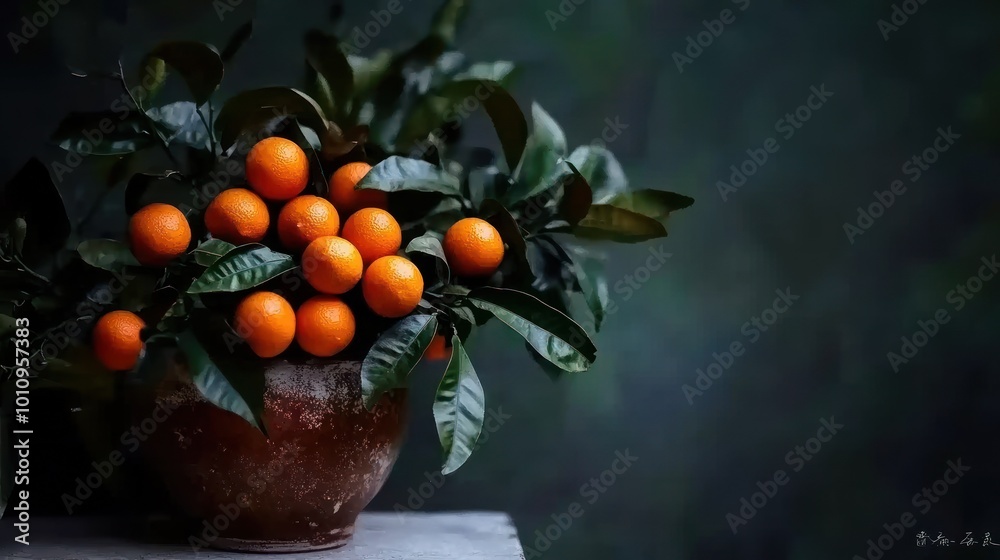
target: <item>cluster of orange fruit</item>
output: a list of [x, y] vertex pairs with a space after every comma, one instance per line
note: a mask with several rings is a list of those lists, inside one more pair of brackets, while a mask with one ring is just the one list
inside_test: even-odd
[[[212, 237], [238, 245], [262, 241], [272, 225], [266, 201], [283, 202], [276, 224], [277, 237], [287, 251], [300, 252], [303, 277], [318, 293], [294, 310], [287, 300], [274, 292], [257, 291], [244, 298], [235, 309], [233, 326], [257, 355], [263, 358], [277, 357], [295, 341], [305, 351], [317, 357], [332, 357], [347, 347], [354, 337], [356, 323], [351, 309], [339, 297], [360, 283], [364, 300], [373, 313], [386, 318], [401, 318], [414, 310], [422, 298], [424, 283], [419, 269], [399, 253], [402, 237], [400, 226], [387, 209], [387, 193], [371, 189], [355, 190], [357, 183], [372, 169], [366, 162], [352, 162], [338, 168], [329, 181], [329, 199], [303, 194], [309, 180], [309, 160], [301, 148], [290, 140], [272, 136], [255, 144], [246, 158], [246, 180], [250, 188], [231, 188], [216, 196], [205, 211], [205, 225]], [[138, 261], [145, 266], [161, 267], [188, 251], [192, 231], [183, 213], [174, 206], [155, 202], [141, 209], [131, 217], [128, 230], [130, 249]], [[484, 277], [493, 274], [504, 257], [504, 244], [496, 228], [480, 218], [463, 218], [447, 229], [443, 243], [446, 258], [454, 274], [466, 277]], [[111, 370], [125, 370], [133, 368], [143, 348], [140, 333], [145, 325], [140, 317], [127, 311], [114, 311], [102, 317], [95, 326], [93, 342], [96, 357]], [[443, 339], [431, 349], [437, 354]]]

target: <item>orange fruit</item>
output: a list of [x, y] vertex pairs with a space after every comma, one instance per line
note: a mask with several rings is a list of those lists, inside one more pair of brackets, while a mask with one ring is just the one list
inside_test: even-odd
[[253, 352], [263, 358], [271, 358], [280, 354], [289, 347], [295, 337], [296, 325], [295, 313], [287, 300], [274, 292], [260, 291], [249, 295], [237, 306], [234, 316], [234, 328], [239, 336], [246, 340]]
[[327, 294], [342, 294], [353, 288], [362, 277], [363, 267], [361, 255], [351, 243], [342, 238], [333, 236], [326, 236], [314, 240], [306, 247], [302, 257], [302, 269], [304, 277], [311, 286], [320, 292]]
[[362, 208], [349, 217], [344, 226], [342, 237], [351, 242], [358, 250], [366, 267], [380, 257], [396, 254], [399, 249], [402, 241], [401, 231], [398, 223], [387, 211], [376, 208]]
[[365, 272], [362, 282], [363, 295], [369, 307], [378, 315], [389, 318], [401, 317], [413, 311], [421, 300], [424, 284], [421, 273], [415, 265], [405, 258], [393, 255], [382, 257], [374, 261]]
[[302, 349], [316, 357], [330, 357], [340, 352], [349, 345], [354, 336], [356, 324], [354, 316], [347, 304], [335, 296], [319, 295], [311, 298], [301, 305], [296, 314], [296, 340]]
[[321, 237], [338, 235], [340, 227], [340, 220], [338, 212], [330, 202], [322, 198], [311, 195], [303, 195], [295, 198], [286, 203], [278, 215], [278, 235], [283, 245], [290, 250], [301, 251], [313, 241]]
[[330, 198], [333, 203], [342, 214], [346, 216], [362, 208], [374, 207], [383, 209], [387, 208], [387, 196], [385, 192], [372, 189], [355, 190], [355, 186], [372, 168], [369, 164], [362, 162], [353, 162], [344, 165], [336, 170], [331, 177], [329, 182]]
[[270, 137], [262, 140], [252, 147], [246, 159], [246, 180], [254, 190], [267, 200], [289, 200], [302, 192], [309, 181], [309, 163], [305, 152], [293, 141], [278, 137]]
[[131, 251], [140, 263], [147, 266], [165, 266], [168, 262], [185, 253], [191, 240], [191, 229], [185, 216], [180, 210], [173, 206], [161, 203], [153, 203], [142, 208], [131, 217], [129, 224], [129, 235]]
[[215, 238], [239, 245], [261, 241], [267, 232], [270, 222], [268, 209], [264, 201], [256, 194], [249, 190], [241, 188], [234, 188], [223, 191], [211, 202], [206, 210], [204, 219], [207, 230]]
[[452, 350], [446, 346], [446, 339], [443, 335], [437, 334], [433, 339], [431, 343], [425, 351], [424, 357], [432, 361], [446, 360], [450, 358]]
[[494, 273], [503, 259], [503, 242], [498, 231], [488, 221], [477, 218], [463, 218], [453, 224], [444, 235], [444, 254], [452, 271], [459, 276], [488, 276]]
[[140, 335], [145, 323], [140, 317], [128, 311], [118, 310], [102, 316], [96, 323], [92, 336], [92, 344], [96, 358], [109, 370], [131, 370], [135, 365], [143, 348], [143, 342]]

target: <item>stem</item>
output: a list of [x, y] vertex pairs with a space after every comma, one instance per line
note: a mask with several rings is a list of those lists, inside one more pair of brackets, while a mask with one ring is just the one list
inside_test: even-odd
[[26, 272], [28, 273], [37, 280], [41, 281], [43, 284], [47, 285], [51, 284], [49, 279], [34, 271], [23, 262], [19, 256], [15, 254], [13, 258], [18, 265]]
[[181, 168], [181, 165], [169, 149], [167, 142], [156, 127], [155, 121], [148, 115], [134, 96], [128, 86], [126, 81], [122, 64], [120, 58], [118, 61], [120, 82], [123, 88], [138, 111], [143, 117], [155, 135], [164, 151], [176, 167]]

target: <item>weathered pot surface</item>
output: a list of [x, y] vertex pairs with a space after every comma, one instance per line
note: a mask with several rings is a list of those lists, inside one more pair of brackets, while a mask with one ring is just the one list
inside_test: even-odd
[[165, 376], [142, 406], [136, 408], [136, 421], [157, 424], [142, 446], [143, 452], [180, 508], [201, 523], [188, 540], [192, 546], [255, 552], [287, 552], [325, 549], [345, 545], [353, 534], [355, 519], [383, 485], [397, 457], [405, 430], [406, 392], [399, 390], [385, 396], [371, 413], [361, 403], [360, 362], [320, 361], [313, 363], [272, 362], [266, 366], [263, 420], [268, 433], [267, 437], [242, 418], [208, 403], [191, 383], [185, 367], [171, 360]]

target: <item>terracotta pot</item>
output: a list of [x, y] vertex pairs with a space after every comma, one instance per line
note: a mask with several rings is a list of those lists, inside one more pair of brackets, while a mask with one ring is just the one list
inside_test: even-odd
[[360, 362], [270, 363], [265, 368], [264, 420], [268, 437], [236, 415], [213, 406], [191, 384], [184, 366], [170, 359], [167, 365], [167, 371], [144, 406], [137, 408], [136, 424], [146, 434], [155, 422], [155, 429], [140, 447], [180, 508], [200, 523], [188, 540], [193, 546], [257, 552], [287, 552], [325, 549], [346, 545], [353, 533], [356, 517], [382, 487], [398, 455], [405, 429], [406, 409], [405, 390], [387, 394], [371, 413], [361, 403]]

